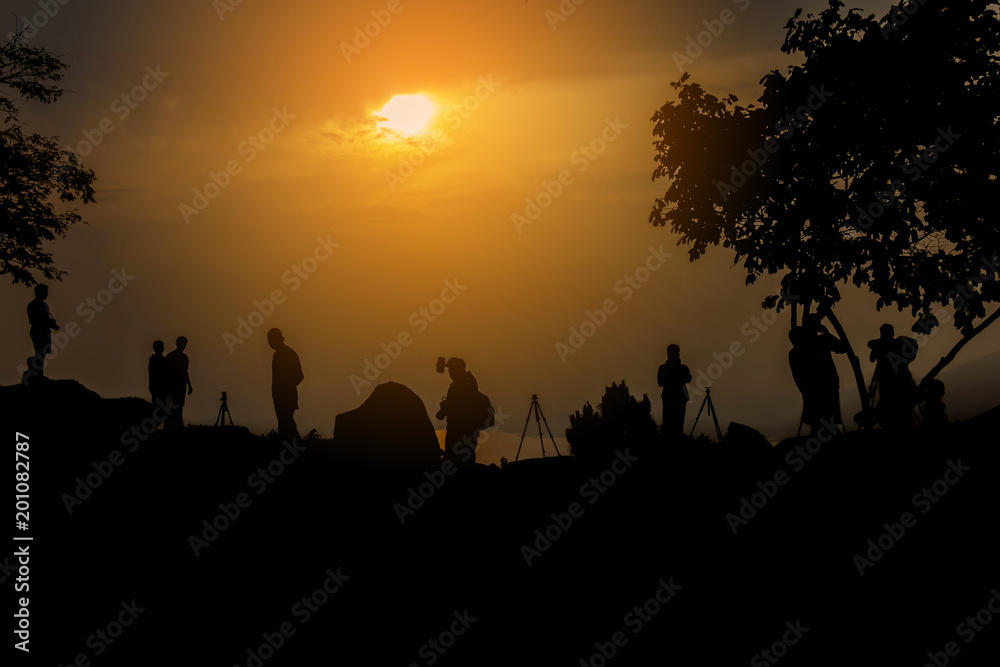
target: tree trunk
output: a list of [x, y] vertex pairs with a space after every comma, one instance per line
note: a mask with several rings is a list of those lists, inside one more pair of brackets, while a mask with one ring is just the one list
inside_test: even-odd
[[862, 424], [865, 430], [871, 430], [872, 426], [869, 419], [863, 416], [870, 410], [867, 401], [867, 392], [859, 359], [853, 350], [846, 333], [839, 321], [831, 309], [826, 309], [826, 316], [837, 332], [839, 339], [844, 342], [847, 347], [847, 355], [855, 376], [856, 384], [861, 403], [862, 416]]
[[957, 354], [968, 342], [996, 320], [1000, 318], [1000, 308], [974, 328], [970, 334], [964, 336], [928, 373], [921, 381], [918, 389], [923, 390], [931, 380], [933, 380], [939, 372], [953, 360]]

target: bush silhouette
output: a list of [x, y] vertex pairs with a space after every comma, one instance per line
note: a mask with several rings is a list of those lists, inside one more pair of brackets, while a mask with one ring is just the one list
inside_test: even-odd
[[584, 405], [582, 411], [576, 411], [570, 418], [570, 426], [565, 432], [572, 454], [582, 459], [601, 459], [611, 457], [618, 448], [653, 441], [657, 433], [656, 425], [651, 415], [651, 401], [645, 393], [641, 401], [632, 396], [624, 380], [619, 384], [614, 383], [607, 387], [597, 411], [589, 402]]

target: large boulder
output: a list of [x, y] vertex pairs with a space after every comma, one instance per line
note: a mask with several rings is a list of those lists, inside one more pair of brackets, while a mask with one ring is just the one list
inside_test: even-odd
[[392, 381], [376, 386], [366, 401], [356, 409], [337, 415], [334, 426], [333, 445], [336, 450], [349, 456], [368, 461], [391, 465], [431, 465], [440, 461], [441, 451], [437, 436], [421, 399], [406, 386]]

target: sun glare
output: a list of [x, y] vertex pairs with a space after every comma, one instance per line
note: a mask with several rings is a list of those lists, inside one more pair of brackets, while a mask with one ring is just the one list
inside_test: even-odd
[[419, 133], [427, 126], [434, 112], [434, 106], [424, 95], [415, 94], [411, 95], [397, 95], [393, 97], [380, 110], [373, 113], [380, 118], [378, 126], [408, 135]]

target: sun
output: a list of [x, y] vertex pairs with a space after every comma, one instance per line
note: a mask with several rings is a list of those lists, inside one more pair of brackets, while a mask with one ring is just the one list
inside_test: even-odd
[[379, 111], [373, 112], [380, 119], [378, 123], [380, 127], [393, 130], [405, 135], [418, 134], [427, 126], [434, 113], [434, 105], [423, 95], [419, 94], [395, 95]]

